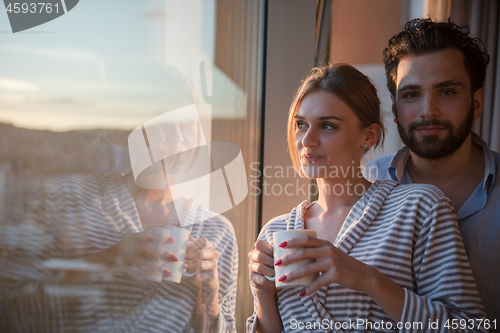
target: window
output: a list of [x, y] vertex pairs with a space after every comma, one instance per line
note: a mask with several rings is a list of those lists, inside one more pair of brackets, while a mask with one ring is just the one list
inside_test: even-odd
[[[104, 283], [103, 276], [114, 272], [92, 264], [88, 258], [120, 241], [128, 233], [142, 230], [133, 215], [137, 212], [144, 225], [146, 215], [134, 196], [135, 207], [123, 208], [129, 198], [123, 193], [114, 193], [118, 215], [111, 214], [105, 186], [97, 175], [133, 175], [137, 186], [142, 179], [141, 172], [155, 163], [166, 168], [165, 154], [187, 154], [191, 161], [208, 152], [208, 166], [225, 178], [217, 184], [213, 177], [208, 180], [206, 191], [229, 191], [229, 207], [220, 210], [233, 227], [240, 252], [231, 264], [239, 260], [238, 291], [236, 300], [236, 327], [242, 332], [253, 305], [248, 282], [247, 253], [256, 238], [258, 218], [258, 196], [252, 191], [245, 192], [248, 180], [257, 173], [249, 165], [260, 158], [260, 138], [264, 7], [259, 1], [205, 0], [183, 1], [154, 0], [148, 1], [73, 1], [71, 11], [39, 26], [12, 34], [6, 11], [1, 13], [0, 116], [0, 233], [2, 293], [14, 307], [4, 308], [2, 324], [9, 330], [37, 328], [49, 331], [63, 331], [100, 325], [114, 329], [132, 318], [120, 312], [122, 306], [137, 314], [138, 307], [152, 303], [133, 291], [128, 295], [101, 301], [110, 295], [112, 277]], [[197, 189], [197, 194], [206, 193], [208, 209], [220, 203], [217, 195]], [[192, 111], [190, 120], [173, 116], [175, 112], [188, 108]], [[142, 170], [132, 170], [130, 155], [145, 164]], [[151, 187], [156, 191], [168, 185], [154, 177]], [[215, 143], [227, 144], [222, 149], [223, 158], [217, 161]], [[86, 283], [71, 278], [76, 271], [88, 277]], [[132, 150], [132, 137], [144, 143], [140, 149]], [[189, 300], [179, 298], [180, 307], [193, 307]], [[231, 174], [228, 165], [235, 159], [237, 172]], [[199, 170], [198, 178], [207, 175], [211, 170]], [[229, 145], [234, 149], [234, 156], [227, 157]], [[219, 277], [223, 288], [225, 284], [230, 277]], [[188, 144], [189, 134], [194, 134], [194, 141]], [[39, 310], [33, 309], [32, 304], [40, 304]], [[84, 318], [92, 318], [93, 323], [85, 322]]]

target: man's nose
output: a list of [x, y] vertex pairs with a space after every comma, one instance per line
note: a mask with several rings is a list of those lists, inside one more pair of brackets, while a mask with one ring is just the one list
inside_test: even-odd
[[440, 106], [436, 98], [436, 97], [431, 94], [426, 94], [422, 100], [422, 102], [420, 110], [420, 117], [422, 118], [429, 119], [433, 119], [437, 118], [441, 115]]

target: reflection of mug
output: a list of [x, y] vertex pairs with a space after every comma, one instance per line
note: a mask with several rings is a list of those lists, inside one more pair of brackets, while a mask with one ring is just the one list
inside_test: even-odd
[[145, 228], [144, 233], [151, 237], [154, 241], [145, 245], [145, 248], [155, 254], [159, 259], [158, 261], [144, 260], [143, 266], [150, 271], [151, 275], [146, 278], [147, 281], [161, 282], [162, 280], [164, 270], [162, 266], [165, 262], [163, 255], [166, 249], [167, 242], [171, 234], [170, 230], [164, 227], [160, 226], [149, 226]]
[[[276, 287], [299, 287], [297, 286], [305, 287], [309, 286], [319, 275], [317, 273], [302, 277], [303, 278], [296, 279], [290, 282], [280, 282], [278, 278], [292, 271], [311, 263], [315, 263], [315, 259], [306, 259], [284, 266], [275, 266], [275, 281]], [[297, 248], [285, 249], [278, 246], [283, 242], [295, 238], [306, 236], [317, 238], [317, 232], [313, 230], [288, 230], [275, 232], [273, 234], [274, 262], [286, 255], [293, 252]]]
[[163, 281], [169, 281], [177, 283], [181, 283], [182, 276], [184, 273], [184, 266], [185, 256], [186, 250], [189, 244], [188, 240], [190, 233], [188, 230], [182, 228], [176, 227], [169, 227], [168, 229], [170, 232], [170, 237], [173, 238], [174, 242], [166, 245], [165, 249], [173, 253], [179, 260], [175, 262], [167, 261], [162, 265], [171, 272], [173, 276], [167, 277], [163, 277]]

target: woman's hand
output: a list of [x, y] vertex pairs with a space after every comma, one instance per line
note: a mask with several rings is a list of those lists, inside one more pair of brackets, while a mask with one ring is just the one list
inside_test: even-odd
[[273, 250], [272, 246], [263, 240], [258, 240], [255, 244], [254, 249], [248, 253], [249, 261], [249, 275], [250, 281], [255, 291], [257, 304], [256, 318], [257, 332], [281, 332], [283, 327], [277, 304], [277, 293], [275, 285], [275, 281], [270, 281], [266, 276], [275, 277]]
[[332, 283], [336, 283], [350, 289], [364, 292], [368, 292], [371, 275], [373, 268], [351, 257], [334, 246], [331, 242], [307, 236], [287, 240], [278, 246], [288, 249], [296, 249], [289, 254], [284, 256], [278, 260], [279, 266], [284, 266], [305, 259], [316, 259], [316, 262], [304, 266], [278, 278], [283, 282], [289, 282], [304, 276], [320, 272], [321, 274], [316, 280], [301, 293], [301, 296], [309, 295], [321, 288], [323, 286]]
[[289, 254], [277, 260], [277, 264], [285, 266], [303, 259], [316, 259], [315, 263], [306, 265], [279, 278], [282, 282], [288, 282], [313, 273], [321, 272], [320, 276], [309, 286], [301, 292], [300, 296], [306, 296], [331, 283], [336, 283], [346, 288], [366, 293], [396, 322], [400, 320], [402, 315], [405, 297], [404, 289], [378, 270], [366, 264], [359, 261], [338, 249], [331, 242], [311, 237], [305, 236], [286, 241], [278, 246], [288, 249], [299, 248]]
[[218, 266], [219, 253], [213, 246], [213, 244], [204, 237], [196, 240], [190, 234], [189, 239], [191, 242], [186, 250], [185, 259], [185, 270], [187, 274], [183, 278], [189, 281], [199, 288], [198, 296], [192, 320], [194, 328], [196, 332], [206, 332], [215, 330], [218, 324], [219, 310], [219, 302], [218, 293], [219, 289]]
[[262, 240], [258, 240], [255, 244], [254, 249], [248, 253], [249, 261], [249, 275], [250, 281], [256, 292], [263, 291], [267, 292], [271, 291], [275, 292], [275, 282], [270, 280], [265, 276], [274, 277], [275, 274], [274, 269], [274, 264], [273, 249], [271, 245]]
[[202, 287], [204, 298], [212, 295], [217, 294], [219, 286], [218, 271], [218, 265], [219, 253], [213, 246], [213, 244], [204, 237], [196, 240], [190, 235], [189, 237], [190, 243], [186, 250], [185, 259], [185, 270], [187, 274], [184, 278], [186, 278], [192, 282], [199, 283]]
[[[152, 288], [146, 283], [145, 279], [153, 274], [143, 265], [147, 261], [157, 261], [161, 258], [167, 261], [175, 262], [179, 260], [176, 256], [168, 250], [162, 249], [160, 253], [153, 253], [149, 245], [155, 241], [146, 230], [145, 232], [134, 233], [127, 236], [122, 240], [116, 244], [95, 254], [86, 257], [86, 260], [105, 264], [111, 267], [119, 273], [123, 274], [145, 288]], [[164, 276], [171, 276], [171, 272], [164, 268]], [[167, 243], [175, 241], [169, 237], [166, 241]]]

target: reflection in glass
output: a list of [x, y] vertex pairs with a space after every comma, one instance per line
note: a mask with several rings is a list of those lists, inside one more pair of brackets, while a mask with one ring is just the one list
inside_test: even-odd
[[[247, 195], [246, 171], [258, 155], [259, 83], [260, 2], [225, 0], [189, 0], [109, 1], [85, 0], [64, 16], [25, 33], [0, 35], [0, 331], [68, 332], [73, 331], [207, 331], [215, 323], [219, 331], [235, 331], [234, 317], [239, 318], [236, 326], [240, 331], [253, 306], [244, 266], [236, 276], [237, 260], [235, 234], [241, 247], [250, 247], [255, 237], [257, 218], [256, 200]], [[155, 282], [143, 274], [148, 252], [156, 252], [155, 242], [147, 243], [148, 238], [170, 237], [173, 229], [157, 228], [158, 224], [185, 228], [197, 240], [205, 236], [218, 251], [217, 277], [204, 274], [206, 281], [218, 282], [218, 293], [208, 292], [189, 275], [196, 271], [187, 265], [180, 284], [171, 281]], [[136, 176], [132, 166], [129, 138], [136, 128], [145, 142], [146, 152], [139, 159], [147, 167]], [[194, 105], [198, 121], [179, 123], [176, 115], [171, 121], [149, 122], [158, 117], [166, 116]], [[156, 169], [158, 178], [146, 172], [157, 163], [161, 167]], [[236, 279], [240, 279], [237, 307], [235, 312]], [[0, 21], [0, 31], [9, 31], [8, 22]], [[157, 142], [154, 138], [155, 126], [162, 126]], [[144, 186], [142, 177], [151, 178], [153, 186]], [[218, 306], [218, 320], [213, 316], [215, 300]], [[247, 260], [244, 250], [241, 260]], [[169, 250], [169, 243], [161, 247]]]
[[[176, 122], [156, 122], [144, 124], [151, 140], [143, 147], [150, 152], [155, 149], [162, 158], [142, 180], [143, 186], [138, 186], [137, 177], [145, 168], [137, 172], [137, 165], [126, 158], [135, 150], [133, 144], [128, 147], [118, 144], [123, 135], [100, 134], [89, 151], [102, 158], [93, 166], [108, 173], [37, 175], [25, 175], [22, 167], [3, 164], [3, 179], [8, 182], [4, 188], [10, 198], [3, 210], [4, 217], [0, 232], [2, 253], [0, 274], [2, 331], [71, 332], [75, 331], [136, 332], [152, 331], [171, 332], [235, 331], [234, 319], [238, 262], [236, 241], [233, 227], [227, 219], [209, 211], [191, 198], [177, 195], [171, 191], [167, 180], [158, 176], [168, 175], [167, 179], [177, 179], [177, 174], [200, 164], [198, 152], [205, 142], [198, 122], [188, 114], [196, 107], [177, 109]], [[177, 121], [184, 117], [188, 122]]]

